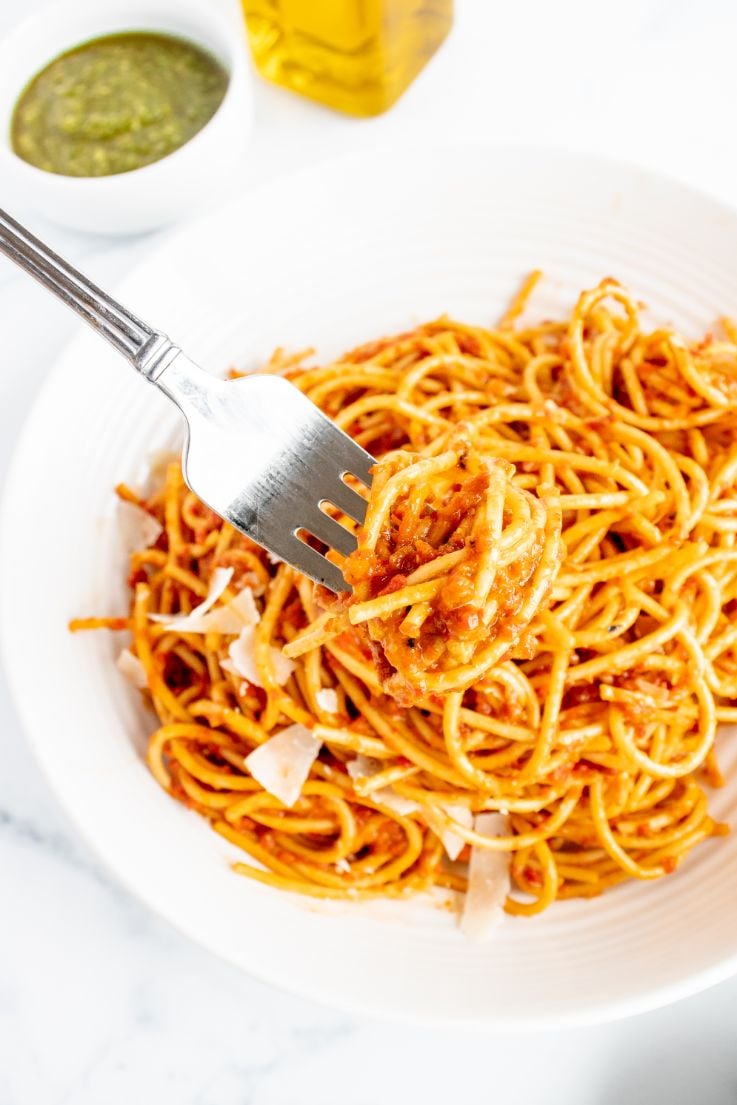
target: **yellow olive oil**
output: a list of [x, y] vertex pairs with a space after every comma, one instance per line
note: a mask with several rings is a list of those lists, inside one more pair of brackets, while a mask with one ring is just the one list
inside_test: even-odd
[[363, 116], [379, 114], [393, 105], [421, 70], [449, 33], [453, 16], [453, 0], [242, 0], [253, 56], [258, 70], [268, 79], [343, 112]]

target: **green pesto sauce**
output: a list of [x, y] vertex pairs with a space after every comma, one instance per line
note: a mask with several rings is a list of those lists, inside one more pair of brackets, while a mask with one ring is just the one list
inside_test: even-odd
[[187, 41], [166, 35], [150, 33], [124, 33], [97, 38], [57, 57], [31, 80], [18, 99], [10, 126], [13, 151], [34, 166], [53, 173], [78, 177], [97, 177], [127, 172], [161, 159], [186, 143], [210, 120], [225, 96], [229, 75], [214, 57]]

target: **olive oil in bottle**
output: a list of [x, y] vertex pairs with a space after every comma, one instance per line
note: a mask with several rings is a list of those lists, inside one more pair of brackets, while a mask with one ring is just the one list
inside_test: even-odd
[[339, 110], [356, 115], [376, 115], [388, 109], [406, 89], [449, 33], [453, 15], [453, 0], [242, 0], [251, 47], [257, 69], [268, 79]]

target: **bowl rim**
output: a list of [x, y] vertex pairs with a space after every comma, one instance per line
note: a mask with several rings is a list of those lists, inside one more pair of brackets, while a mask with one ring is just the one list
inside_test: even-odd
[[[396, 1010], [390, 1014], [359, 998], [327, 997], [311, 987], [251, 964], [245, 973], [282, 990], [351, 1013], [420, 1026], [431, 1026], [460, 1031], [495, 1031], [501, 1034], [544, 1031], [607, 1023], [652, 1011], [703, 991], [737, 974], [737, 950], [715, 963], [629, 998], [611, 999], [565, 1013], [546, 1014], [534, 1012], [508, 1019], [495, 1015], [473, 1016], [460, 1020], [429, 1011], [425, 1014]], [[35, 413], [51, 380], [64, 374], [69, 355], [86, 331], [81, 327], [56, 358], [26, 417], [8, 467], [0, 505], [0, 659], [8, 678], [8, 685], [27, 740], [53, 794], [92, 851], [136, 899], [184, 935], [231, 965], [236, 965], [224, 951], [146, 897], [113, 857], [90, 835], [79, 814], [56, 785], [35, 735], [36, 726], [29, 705], [20, 698], [13, 674], [15, 663], [6, 603], [2, 601], [10, 586], [7, 568], [11, 556], [10, 519], [26, 441], [30, 440]], [[737, 221], [737, 208], [705, 188], [694, 187], [669, 174], [640, 164], [567, 146], [539, 143], [494, 144], [486, 142], [450, 141], [443, 146], [486, 150], [501, 154], [512, 152], [568, 158], [598, 170], [634, 173], [657, 185], [677, 190], [685, 200], [706, 201], [731, 223]], [[321, 177], [326, 171], [358, 167], [367, 163], [372, 154], [357, 153], [324, 160], [289, 174], [289, 181], [298, 182]], [[193, 224], [168, 231], [149, 255], [126, 277], [125, 286], [130, 286], [138, 271], [157, 256], [163, 255], [173, 240], [189, 231]], [[249, 200], [258, 209], [258, 198], [269, 196], [271, 182], [249, 190]], [[404, 147], [397, 142], [383, 144], [384, 152], [399, 155]], [[219, 214], [218, 209], [195, 220], [202, 226]], [[226, 210], [241, 207], [242, 198], [228, 204]]]

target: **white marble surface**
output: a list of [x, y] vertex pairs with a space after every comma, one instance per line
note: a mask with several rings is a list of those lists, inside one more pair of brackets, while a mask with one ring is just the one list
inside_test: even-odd
[[[433, 1105], [470, 1095], [479, 1102], [615, 1105], [619, 1102], [718, 1105], [737, 1102], [737, 980], [673, 1007], [624, 1023], [526, 1038], [437, 1032], [355, 1018], [313, 1005], [249, 980], [186, 941], [116, 885], [67, 822], [30, 754], [0, 674], [0, 1105], [125, 1105], [138, 1100], [166, 1105], [395, 1105], [414, 1100]], [[292, 167], [397, 137], [422, 147], [449, 133], [582, 146], [658, 167], [737, 203], [737, 150], [732, 132], [737, 86], [737, 7], [732, 0], [631, 0], [605, 5], [583, 0], [459, 0], [456, 31], [438, 58], [388, 117], [366, 122], [349, 121], [259, 83], [251, 173], [239, 188], [275, 178]], [[0, 264], [0, 479], [4, 473], [18, 429], [56, 351], [73, 331], [75, 322], [5, 264]], [[155, 237], [123, 242], [83, 238], [45, 226], [28, 210], [17, 211], [105, 284], [113, 284], [155, 245]], [[1, 0], [1, 35], [39, 0]]]

